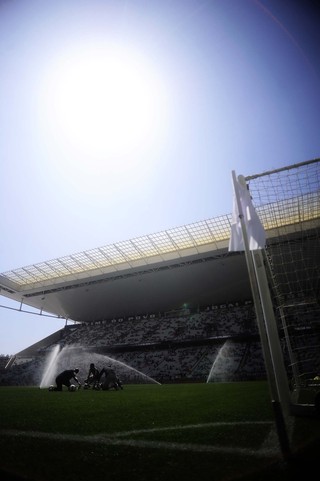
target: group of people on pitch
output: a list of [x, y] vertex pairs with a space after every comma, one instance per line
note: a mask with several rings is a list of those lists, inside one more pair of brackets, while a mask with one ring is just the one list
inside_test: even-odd
[[[104, 368], [100, 371], [96, 367], [94, 363], [91, 362], [87, 378], [84, 382], [84, 389], [107, 390], [114, 389], [116, 390], [123, 389], [122, 383], [114, 370], [111, 366]], [[65, 386], [70, 389], [72, 379], [78, 384], [78, 388], [81, 388], [82, 385], [77, 376], [79, 372], [78, 368], [66, 370], [57, 375], [56, 380], [56, 387], [52, 390], [58, 391], [62, 391], [62, 387]]]
[[111, 366], [107, 367], [104, 367], [100, 372], [93, 362], [90, 365], [89, 371], [84, 387], [86, 389], [90, 388], [98, 390], [102, 389], [103, 390], [115, 389], [116, 390], [123, 389], [122, 383], [114, 370]]

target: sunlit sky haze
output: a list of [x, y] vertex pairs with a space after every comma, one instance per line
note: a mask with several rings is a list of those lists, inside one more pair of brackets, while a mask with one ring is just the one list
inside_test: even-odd
[[[232, 169], [238, 174], [249, 175], [320, 157], [320, 51], [319, 13], [316, 1], [240, 0], [57, 0], [50, 2], [35, 0], [0, 0], [0, 77], [1, 241], [0, 273], [51, 259], [230, 213], [232, 208]], [[0, 353], [9, 354], [17, 352], [63, 326], [64, 322], [0, 308]], [[1, 305], [18, 308], [1, 296]]]

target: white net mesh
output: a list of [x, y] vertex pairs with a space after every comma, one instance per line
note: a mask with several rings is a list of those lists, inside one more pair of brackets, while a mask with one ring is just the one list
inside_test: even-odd
[[320, 373], [320, 158], [310, 161], [246, 178], [255, 207], [267, 232], [266, 263], [269, 281], [276, 315], [279, 325], [279, 332], [288, 374], [292, 376], [296, 385], [304, 385]]

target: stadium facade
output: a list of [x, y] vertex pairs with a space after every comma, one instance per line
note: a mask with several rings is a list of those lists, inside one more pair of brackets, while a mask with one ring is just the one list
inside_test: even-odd
[[[232, 219], [230, 214], [129, 240], [2, 273], [0, 277], [0, 294], [19, 303], [21, 309], [36, 308], [40, 313], [65, 318], [79, 334], [84, 325], [93, 331], [99, 325], [113, 333], [112, 339], [97, 342], [91, 338], [90, 352], [131, 352], [157, 350], [164, 350], [208, 345], [229, 340], [247, 345], [237, 363], [237, 373], [250, 357], [248, 344], [258, 341], [255, 321], [243, 328], [249, 313], [244, 309], [244, 317], [233, 314], [239, 325], [233, 332], [228, 321], [216, 336], [207, 326], [200, 334], [187, 336], [184, 329], [189, 317], [197, 314], [197, 323], [209, 318], [200, 314], [223, 309], [227, 311], [226, 320], [232, 315], [232, 309], [252, 305], [252, 294], [245, 253], [228, 251]], [[266, 232], [267, 243], [264, 255], [273, 302], [288, 373], [297, 383], [320, 370], [319, 346], [320, 338], [316, 322], [319, 317], [320, 252], [319, 247], [320, 219], [320, 158], [268, 172], [245, 177], [253, 203]], [[150, 337], [149, 349], [146, 336], [138, 337], [133, 341], [123, 335], [117, 342], [114, 328], [132, 330], [141, 322], [152, 318], [154, 332], [158, 328], [154, 320], [162, 323], [179, 318], [180, 324], [172, 322], [174, 329], [170, 334], [159, 333], [158, 339]], [[58, 342], [66, 334], [59, 332], [54, 337], [41, 341], [17, 354], [17, 358], [32, 356]], [[207, 367], [216, 358], [212, 355], [208, 360]], [[210, 320], [218, 324], [222, 320], [214, 317]], [[259, 367], [259, 375], [264, 374]], [[179, 332], [184, 332], [180, 339]]]

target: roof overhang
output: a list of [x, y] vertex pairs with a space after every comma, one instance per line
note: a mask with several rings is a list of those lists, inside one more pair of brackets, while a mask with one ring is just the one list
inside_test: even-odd
[[[228, 247], [232, 221], [232, 215], [227, 215], [189, 225], [76, 254], [7, 272], [0, 275], [0, 294], [24, 305], [38, 309], [40, 313], [46, 313], [80, 322], [108, 319], [174, 310], [186, 305], [193, 308], [220, 303], [241, 301], [251, 298], [250, 284], [247, 271], [244, 252], [228, 252]], [[303, 232], [319, 229], [318, 191], [302, 201], [300, 197], [275, 203], [267, 206], [260, 206], [257, 211], [265, 229], [268, 242], [276, 242], [284, 236], [298, 236]]]

